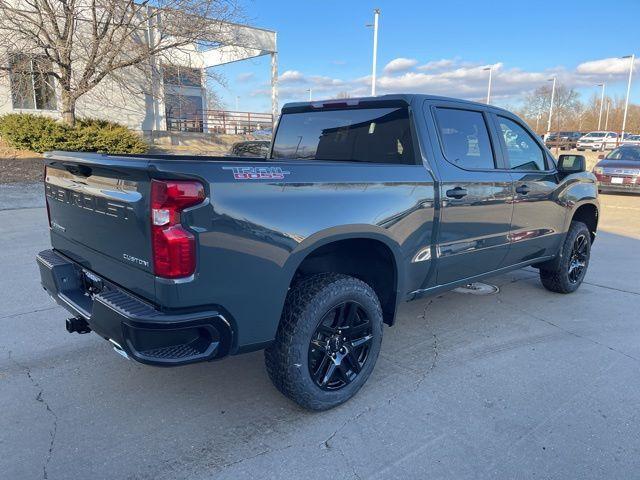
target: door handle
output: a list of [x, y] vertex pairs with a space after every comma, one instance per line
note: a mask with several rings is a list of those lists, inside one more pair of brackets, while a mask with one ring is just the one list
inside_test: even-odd
[[460, 199], [467, 195], [467, 190], [461, 187], [456, 187], [452, 189], [446, 191], [446, 196], [452, 198]]
[[528, 194], [531, 190], [530, 189], [527, 185], [522, 185], [518, 187], [514, 190], [518, 193], [524, 195]]

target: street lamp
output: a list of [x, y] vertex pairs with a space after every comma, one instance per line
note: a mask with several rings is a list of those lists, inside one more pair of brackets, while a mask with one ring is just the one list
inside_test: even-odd
[[606, 116], [605, 121], [605, 130], [608, 130], [608, 126], [609, 118], [611, 103], [610, 99], [608, 99], [607, 104]]
[[549, 136], [551, 128], [552, 115], [555, 96], [556, 79], [555, 75], [554, 77], [547, 80], [547, 81], [551, 81], [553, 82], [552, 86], [552, 90], [549, 110], [549, 114], [547, 128], [547, 134], [545, 138]]
[[483, 67], [483, 71], [489, 71], [488, 86], [486, 104], [490, 103], [491, 92], [492, 82], [492, 67], [494, 66], [489, 66], [484, 68]]
[[306, 90], [309, 92], [309, 102], [313, 101], [312, 100], [312, 89], [310, 88]]
[[622, 128], [620, 140], [624, 140], [628, 107], [630, 92], [635, 56], [634, 54], [622, 57], [624, 59], [630, 58], [630, 65], [628, 81], [624, 111], [623, 118]]
[[372, 73], [371, 96], [376, 96], [376, 82], [377, 60], [378, 34], [378, 25], [379, 21], [380, 9], [376, 8], [374, 11], [374, 23], [365, 25], [368, 27], [373, 27], [374, 31], [373, 36], [373, 50]]
[[601, 86], [602, 87], [601, 96], [600, 108], [598, 122], [598, 130], [602, 129], [601, 128], [601, 121], [603, 112], [604, 100], [605, 87], [605, 83], [604, 82], [600, 84], [595, 85], [597, 86]]

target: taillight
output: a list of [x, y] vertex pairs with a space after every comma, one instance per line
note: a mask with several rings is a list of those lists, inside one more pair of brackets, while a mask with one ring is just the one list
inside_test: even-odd
[[47, 194], [46, 196], [47, 188], [46, 184], [47, 180], [47, 167], [46, 164], [44, 168], [43, 181], [43, 185], [45, 193], [45, 202], [47, 213], [48, 225], [51, 229], [51, 220], [50, 209]]
[[194, 273], [196, 265], [195, 238], [192, 233], [184, 229], [180, 223], [180, 214], [184, 209], [201, 203], [205, 199], [204, 186], [197, 181], [151, 180], [151, 216], [152, 240], [154, 271], [155, 275], [166, 278], [177, 278], [189, 276]]

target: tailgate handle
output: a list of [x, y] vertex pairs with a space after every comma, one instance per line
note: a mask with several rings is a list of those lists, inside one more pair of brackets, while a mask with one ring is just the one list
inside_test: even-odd
[[88, 166], [69, 163], [62, 163], [63, 167], [69, 172], [77, 176], [88, 177], [92, 174], [92, 169]]

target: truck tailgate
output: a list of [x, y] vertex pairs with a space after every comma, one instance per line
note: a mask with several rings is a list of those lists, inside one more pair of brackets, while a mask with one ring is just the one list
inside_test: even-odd
[[122, 157], [92, 156], [90, 160], [84, 160], [79, 154], [56, 156], [47, 160], [45, 180], [45, 191], [54, 248], [64, 245], [64, 251], [85, 266], [97, 262], [104, 263], [106, 257], [114, 262], [126, 265], [131, 268], [152, 274], [153, 270], [150, 234], [150, 213], [149, 200], [150, 182], [146, 160]]

